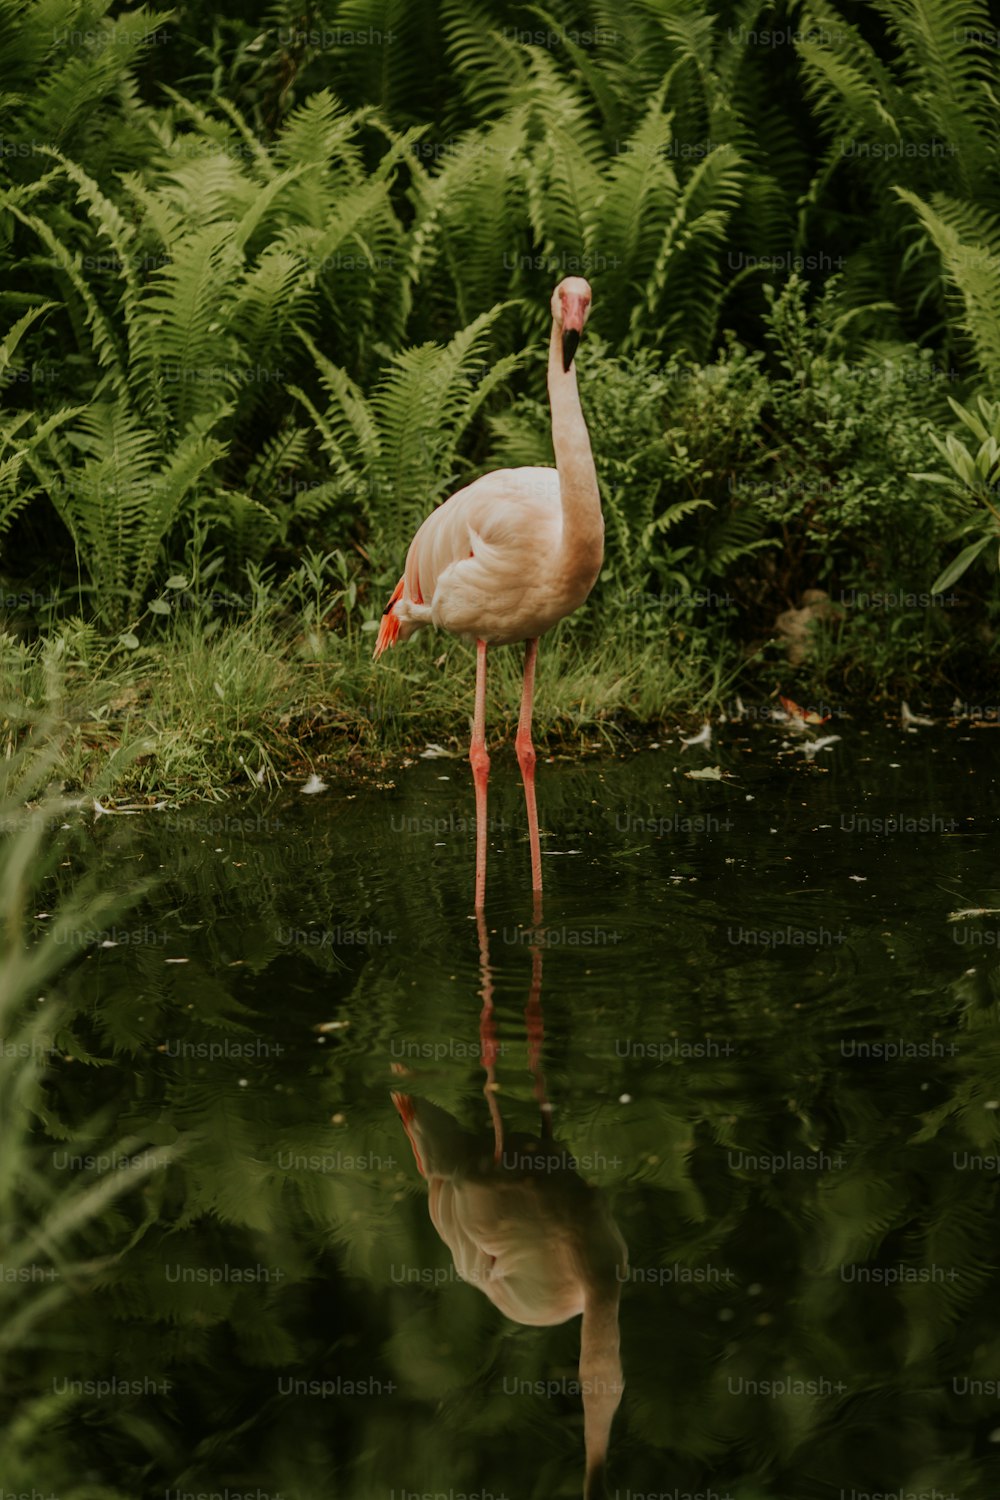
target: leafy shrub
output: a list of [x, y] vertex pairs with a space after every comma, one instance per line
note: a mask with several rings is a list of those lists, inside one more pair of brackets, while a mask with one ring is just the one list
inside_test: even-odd
[[[872, 349], [863, 362], [844, 355], [836, 320], [835, 290], [810, 311], [803, 282], [793, 277], [781, 294], [772, 293], [767, 325], [774, 358], [769, 372], [762, 352], [750, 352], [732, 336], [713, 364], [662, 362], [647, 352], [629, 359], [612, 357], [604, 344], [589, 344], [579, 379], [605, 502], [609, 534], [605, 582], [616, 585], [607, 600], [620, 610], [622, 594], [641, 599], [703, 597], [717, 615], [727, 597], [764, 627], [807, 589], [902, 588], [927, 593], [948, 524], [940, 505], [909, 474], [935, 452], [929, 419], [945, 410], [933, 357], [914, 348]], [[495, 464], [552, 462], [546, 403], [523, 397], [506, 413], [493, 419]]]
[[772, 579], [781, 596], [793, 603], [806, 588], [860, 588], [893, 584], [926, 592], [934, 575], [944, 526], [940, 508], [909, 476], [933, 451], [930, 422], [943, 413], [946, 378], [929, 352], [910, 346], [868, 346], [848, 356], [832, 288], [813, 311], [808, 310], [802, 282], [793, 277], [780, 295], [769, 293], [768, 337], [779, 372], [770, 381], [761, 420], [767, 443], [758, 502], [771, 527], [780, 529], [781, 547], [767, 556]]
[[978, 446], [974, 452], [951, 433], [943, 439], [936, 434], [931, 438], [939, 452], [947, 461], [952, 472], [949, 476], [938, 472], [915, 474], [914, 478], [943, 486], [949, 491], [953, 508], [962, 516], [954, 536], [965, 539], [971, 534], [976, 535], [943, 570], [934, 585], [934, 590], [944, 590], [959, 580], [974, 561], [984, 552], [994, 574], [997, 570], [996, 554], [985, 550], [1000, 539], [1000, 513], [996, 503], [1000, 487], [1000, 402], [991, 402], [980, 395], [977, 403], [978, 411], [970, 411], [949, 397], [951, 408], [977, 440]]

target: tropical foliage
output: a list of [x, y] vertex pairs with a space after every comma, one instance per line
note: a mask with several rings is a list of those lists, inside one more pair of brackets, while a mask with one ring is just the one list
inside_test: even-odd
[[[253, 561], [285, 573], [303, 547], [344, 547], [358, 559], [361, 594], [374, 617], [414, 521], [460, 482], [514, 455], [545, 455], [541, 348], [552, 283], [578, 270], [595, 285], [594, 314], [581, 360], [585, 402], [599, 433], [613, 544], [594, 620], [618, 618], [623, 595], [729, 593], [739, 606], [718, 618], [749, 642], [808, 588], [872, 586], [930, 590], [961, 512], [963, 487], [919, 491], [920, 528], [897, 525], [914, 483], [955, 420], [940, 395], [990, 399], [1000, 384], [1000, 127], [989, 16], [983, 0], [880, 0], [870, 27], [846, 3], [560, 4], [549, 10], [490, 1], [425, 8], [354, 0], [331, 14], [282, 0], [265, 12], [125, 9], [107, 0], [3, 0], [0, 251], [7, 336], [0, 347], [0, 563], [6, 578], [56, 589], [83, 615], [134, 639], [128, 625], [170, 577], [215, 576], [233, 588]], [[992, 615], [996, 589], [979, 570], [962, 583], [980, 621]]]
[[[578, 1494], [580, 1402], [506, 1392], [577, 1368], [578, 1329], [508, 1326], [450, 1266], [389, 1100], [403, 1041], [422, 1093], [474, 1129], [490, 1120], [476, 1046], [487, 959], [466, 917], [471, 843], [440, 768], [469, 702], [443, 665], [464, 646], [425, 638], [372, 676], [370, 637], [416, 521], [453, 489], [491, 466], [551, 462], [543, 348], [553, 283], [584, 273], [596, 298], [577, 364], [608, 518], [607, 564], [586, 610], [567, 621], [539, 665], [540, 724], [589, 744], [625, 720], [711, 712], [744, 681], [787, 690], [791, 663], [775, 631], [812, 590], [809, 683], [890, 693], [932, 680], [951, 696], [996, 678], [1000, 528], [1000, 118], [996, 27], [984, 0], [440, 0], [218, 1], [0, 0], [0, 1473], [3, 1492], [91, 1500], [171, 1494], [458, 1494]], [[981, 832], [990, 768], [972, 742], [959, 783], [926, 758], [915, 859], [847, 834], [845, 793], [902, 819], [914, 795], [910, 738], [870, 736], [852, 771], [797, 736], [753, 763], [767, 723], [736, 700], [706, 765], [662, 735], [649, 756], [550, 767], [544, 818], [567, 835], [550, 889], [631, 947], [582, 946], [497, 923], [491, 971], [504, 1043], [499, 1101], [513, 1128], [535, 1129], [540, 1081], [522, 1015], [539, 1025], [556, 1131], [616, 1214], [632, 1260], [620, 1314], [627, 1387], [609, 1472], [622, 1489], [786, 1500], [819, 1493], [996, 1493], [998, 992], [995, 858]], [[306, 776], [321, 733], [353, 737], [368, 761], [412, 743], [418, 724], [443, 740], [360, 795], [178, 809], [144, 794], [275, 784], [291, 762]], [[497, 777], [496, 912], [523, 912], [520, 788]], [[777, 951], [719, 937], [734, 912], [752, 933], [825, 930], [837, 947]], [[517, 716], [517, 658], [496, 653], [489, 722]], [[615, 880], [593, 879], [596, 832]]]

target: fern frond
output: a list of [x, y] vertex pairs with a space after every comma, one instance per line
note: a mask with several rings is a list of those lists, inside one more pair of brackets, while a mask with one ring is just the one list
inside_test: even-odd
[[481, 6], [461, 0], [445, 0], [442, 9], [442, 27], [449, 59], [458, 78], [463, 100], [474, 120], [482, 121], [513, 104], [519, 87], [527, 81], [527, 61], [515, 41], [507, 39], [494, 29], [492, 19]]
[[195, 227], [208, 227], [238, 219], [250, 210], [261, 188], [243, 173], [241, 164], [225, 151], [213, 149], [207, 152], [180, 155], [162, 178], [159, 192], [168, 204], [174, 203], [181, 212], [185, 236]]
[[337, 27], [364, 37], [363, 46], [345, 44], [339, 53], [350, 71], [352, 97], [364, 99], [390, 115], [423, 118], [428, 111], [420, 105], [438, 70], [440, 41], [437, 25], [431, 24], [432, 13], [412, 4], [410, 0], [341, 0], [336, 9]]
[[241, 258], [232, 240], [232, 222], [210, 224], [194, 230], [172, 247], [173, 261], [155, 271], [140, 305], [149, 336], [143, 343], [140, 354], [140, 373], [148, 383], [159, 383], [177, 431], [183, 430], [197, 411], [205, 405], [207, 394], [230, 392], [236, 385], [236, 344], [225, 325], [225, 306], [232, 296], [233, 275]]
[[225, 444], [199, 430], [196, 425], [181, 440], [144, 486], [146, 492], [141, 514], [128, 541], [131, 581], [130, 598], [133, 604], [142, 599], [151, 580], [161, 543], [177, 520], [183, 503], [204, 475], [226, 453]]
[[661, 88], [651, 102], [640, 125], [627, 142], [625, 151], [612, 162], [605, 179], [604, 188], [591, 220], [589, 244], [605, 248], [617, 273], [603, 298], [604, 314], [595, 302], [595, 317], [600, 318], [599, 326], [612, 330], [627, 327], [634, 309], [635, 287], [643, 286], [657, 264], [665, 224], [669, 223], [678, 198], [678, 181], [666, 151], [671, 138], [671, 119], [662, 112], [665, 88]]
[[146, 186], [137, 173], [125, 173], [121, 179], [123, 188], [133, 201], [136, 210], [143, 222], [144, 238], [147, 243], [154, 243], [168, 251], [173, 244], [189, 227], [181, 204], [167, 200], [166, 196]]
[[521, 226], [526, 220], [527, 193], [524, 168], [531, 108], [521, 104], [487, 129], [465, 134], [443, 160], [440, 170], [426, 179], [416, 191], [418, 218], [411, 235], [410, 277], [420, 276], [426, 288], [457, 303], [458, 318], [466, 322], [482, 307], [491, 305], [511, 291], [511, 270], [518, 268], [520, 254], [528, 252]]
[[[173, 12], [152, 12], [141, 6], [112, 19], [93, 17], [93, 44], [67, 56], [61, 48], [55, 64], [36, 78], [36, 85], [25, 119], [26, 132], [59, 148], [64, 147], [86, 122], [91, 121], [110, 96], [126, 90], [132, 69], [148, 50], [148, 37], [173, 18]], [[34, 24], [45, 26], [44, 12], [35, 17]]]
[[305, 461], [308, 449], [308, 434], [290, 423], [285, 423], [279, 432], [267, 438], [247, 468], [247, 489], [265, 492], [274, 487], [282, 473], [293, 471]]
[[235, 366], [240, 380], [246, 382], [247, 410], [273, 399], [268, 393], [277, 387], [287, 374], [288, 351], [298, 322], [311, 323], [315, 313], [315, 302], [308, 275], [299, 258], [281, 249], [271, 248], [233, 286], [232, 298], [225, 306], [225, 318], [236, 347]]
[[[706, 358], [715, 332], [718, 311], [726, 286], [719, 264], [722, 249], [727, 241], [730, 221], [742, 194], [745, 180], [744, 163], [734, 148], [721, 144], [700, 162], [684, 186], [674, 213], [664, 230], [663, 239], [644, 291], [648, 309], [661, 309], [664, 295], [668, 293], [673, 309], [662, 319], [667, 342]], [[635, 310], [632, 333], [637, 342], [641, 331], [641, 314]]]
[[995, 81], [997, 70], [974, 39], [991, 31], [991, 17], [983, 0], [876, 0], [876, 8], [884, 15], [889, 31], [900, 45], [911, 91], [942, 141], [951, 146], [951, 163], [966, 193], [979, 190], [983, 174], [997, 169], [996, 114], [991, 110], [985, 89]]
[[372, 411], [363, 393], [347, 374], [320, 352], [311, 338], [304, 330], [298, 329], [299, 336], [315, 360], [322, 383], [329, 397], [326, 420], [328, 431], [338, 453], [354, 457], [363, 464], [374, 465], [381, 455], [381, 442], [378, 426]]
[[84, 206], [97, 229], [115, 253], [117, 270], [122, 281], [122, 309], [127, 331], [132, 332], [137, 312], [138, 285], [135, 251], [136, 232], [114, 202], [103, 193], [96, 181], [81, 168], [53, 148], [44, 148], [45, 153], [54, 157], [65, 174], [76, 186], [78, 199]]
[[365, 237], [389, 207], [389, 183], [378, 175], [363, 184], [345, 191], [336, 197], [336, 207], [322, 215], [322, 227], [293, 221], [276, 236], [277, 245], [302, 256], [314, 277], [324, 277], [336, 270], [341, 247], [351, 242], [362, 256], [373, 257], [373, 252]]
[[[228, 117], [244, 147], [243, 157], [262, 180], [267, 183], [277, 175], [278, 169], [272, 155], [260, 140], [234, 102], [222, 94], [217, 94], [214, 99], [215, 106]], [[182, 97], [174, 94], [175, 98]]]
[[965, 207], [937, 194], [932, 206], [907, 189], [897, 186], [895, 190], [898, 197], [914, 209], [938, 251], [947, 279], [960, 296], [964, 311], [961, 324], [974, 350], [977, 363], [993, 389], [1000, 389], [1000, 256], [985, 243], [963, 239], [955, 223], [969, 224]]
[[[31, 308], [14, 323], [0, 342], [0, 377], [5, 373], [12, 361], [19, 343], [30, 326], [46, 312], [59, 304], [49, 301]], [[4, 381], [0, 378], [0, 392], [4, 387]]]
[[288, 185], [300, 177], [307, 168], [302, 164], [297, 164], [279, 175], [272, 177], [265, 187], [257, 191], [253, 201], [236, 225], [233, 231], [232, 242], [235, 249], [243, 251], [257, 229], [272, 208], [275, 201]]
[[388, 373], [372, 393], [371, 406], [381, 432], [381, 462], [388, 475], [437, 471], [431, 492], [438, 496], [451, 477], [445, 465], [450, 464], [465, 426], [468, 411], [475, 404], [474, 385], [468, 380], [468, 368], [481, 358], [494, 325], [509, 304], [499, 304], [456, 333], [443, 349], [432, 345], [420, 346], [395, 355]]
[[171, 449], [164, 451], [160, 436], [142, 423], [122, 399], [112, 403], [95, 402], [78, 415], [76, 429], [66, 434], [68, 443], [55, 433], [55, 423], [46, 424], [50, 463], [29, 459], [38, 471], [92, 581], [96, 612], [107, 621], [120, 620], [142, 597], [150, 581], [161, 542], [176, 521], [186, 497], [210, 467], [224, 454], [224, 445], [196, 425]]
[[[615, 141], [625, 134], [623, 102], [610, 76], [604, 60], [598, 60], [591, 51], [579, 44], [566, 26], [541, 5], [530, 5], [525, 8], [541, 20], [546, 29], [560, 35], [562, 46], [578, 70], [600, 109], [603, 118], [606, 135]], [[609, 36], [617, 36], [618, 32], [609, 30]]]
[[277, 161], [288, 166], [314, 166], [329, 170], [339, 168], [348, 181], [356, 182], [363, 177], [363, 157], [358, 138], [358, 127], [367, 122], [373, 113], [373, 106], [351, 111], [326, 88], [314, 93], [288, 116], [274, 149]]
[[594, 222], [603, 188], [600, 172], [572, 132], [554, 126], [549, 129], [528, 167], [525, 178], [528, 196], [528, 206], [535, 240], [546, 259], [573, 246], [578, 253], [586, 253], [588, 226]]
[[803, 64], [804, 88], [821, 121], [833, 136], [853, 139], [867, 134], [878, 141], [898, 143], [905, 136], [908, 109], [905, 92], [896, 85], [894, 78], [856, 28], [826, 0], [808, 0], [801, 14], [807, 36], [794, 44]]
[[82, 304], [83, 324], [89, 331], [92, 350], [97, 363], [112, 374], [117, 390], [124, 389], [125, 380], [124, 351], [109, 319], [100, 305], [80, 266], [78, 257], [70, 251], [46, 221], [37, 215], [25, 213], [8, 198], [7, 205], [10, 212], [22, 223], [36, 234], [51, 252], [53, 265], [66, 281], [69, 291], [76, 294]]

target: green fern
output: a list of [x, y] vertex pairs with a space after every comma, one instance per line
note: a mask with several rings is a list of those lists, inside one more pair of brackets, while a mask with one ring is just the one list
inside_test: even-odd
[[897, 301], [913, 313], [932, 302], [943, 312], [944, 290], [934, 260], [912, 236], [913, 222], [899, 204], [912, 201], [907, 194], [936, 203], [942, 195], [989, 214], [1000, 209], [998, 132], [1000, 104], [990, 82], [995, 70], [979, 38], [990, 28], [986, 4], [978, 0], [879, 0], [878, 6], [896, 46], [891, 62], [882, 61], [856, 28], [828, 0], [807, 0], [802, 13], [806, 28], [815, 35], [797, 43], [808, 97], [832, 141], [806, 198], [805, 222], [823, 200], [836, 176], [851, 175], [872, 207], [875, 235], [858, 220], [860, 246], [851, 256], [845, 285], [870, 301]]
[[197, 424], [169, 450], [163, 452], [155, 432], [141, 423], [122, 401], [92, 404], [71, 430], [47, 433], [46, 451], [30, 450], [28, 459], [72, 537], [81, 562], [89, 573], [94, 613], [110, 623], [120, 623], [137, 608], [153, 576], [158, 549], [207, 470], [222, 456], [223, 445], [200, 430]]
[[995, 216], [942, 195], [935, 195], [933, 206], [906, 189], [897, 186], [897, 197], [912, 206], [939, 254], [949, 288], [961, 299], [962, 310], [959, 321], [973, 348], [978, 367], [993, 390], [1000, 390], [1000, 224]]
[[516, 368], [522, 356], [510, 354], [496, 361], [484, 377], [477, 380], [493, 329], [507, 308], [501, 303], [458, 332], [445, 347], [428, 344], [397, 353], [369, 397], [319, 351], [306, 333], [301, 335], [314, 358], [327, 401], [322, 411], [302, 389], [291, 388], [313, 421], [340, 483], [357, 496], [358, 508], [373, 527], [378, 520], [379, 535], [368, 542], [378, 567], [390, 570], [401, 563], [404, 544], [432, 506], [463, 482], [462, 440], [483, 405]]

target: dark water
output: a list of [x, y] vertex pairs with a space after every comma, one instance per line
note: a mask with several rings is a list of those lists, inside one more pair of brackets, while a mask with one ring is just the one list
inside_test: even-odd
[[[34, 1172], [53, 1188], [96, 1178], [116, 1151], [174, 1145], [175, 1161], [87, 1224], [69, 1293], [6, 1354], [2, 1406], [38, 1432], [15, 1445], [0, 1488], [67, 1497], [253, 1494], [290, 1500], [580, 1496], [586, 1421], [593, 1442], [614, 1409], [606, 1487], [620, 1499], [860, 1500], [869, 1495], [986, 1500], [1000, 1485], [1000, 1282], [998, 1278], [999, 912], [948, 920], [957, 911], [999, 907], [994, 736], [986, 731], [867, 732], [843, 720], [838, 743], [810, 758], [772, 726], [719, 728], [712, 749], [671, 745], [618, 759], [539, 764], [546, 900], [534, 922], [521, 793], [512, 749], [493, 756], [487, 928], [472, 917], [473, 796], [464, 760], [419, 760], [383, 787], [334, 783], [321, 795], [81, 821], [59, 835], [66, 853], [44, 897], [50, 908], [87, 868], [124, 893], [153, 882], [125, 913], [107, 922], [49, 993], [66, 1006], [47, 1085]], [[581, 1365], [581, 1316], [540, 1327], [507, 1316], [483, 1288], [495, 1263], [512, 1266], [524, 1309], [542, 1316], [577, 1288], [591, 1317], [588, 1354]], [[687, 780], [684, 771], [714, 765], [725, 781]], [[468, 1234], [487, 1247], [476, 1271]]]

